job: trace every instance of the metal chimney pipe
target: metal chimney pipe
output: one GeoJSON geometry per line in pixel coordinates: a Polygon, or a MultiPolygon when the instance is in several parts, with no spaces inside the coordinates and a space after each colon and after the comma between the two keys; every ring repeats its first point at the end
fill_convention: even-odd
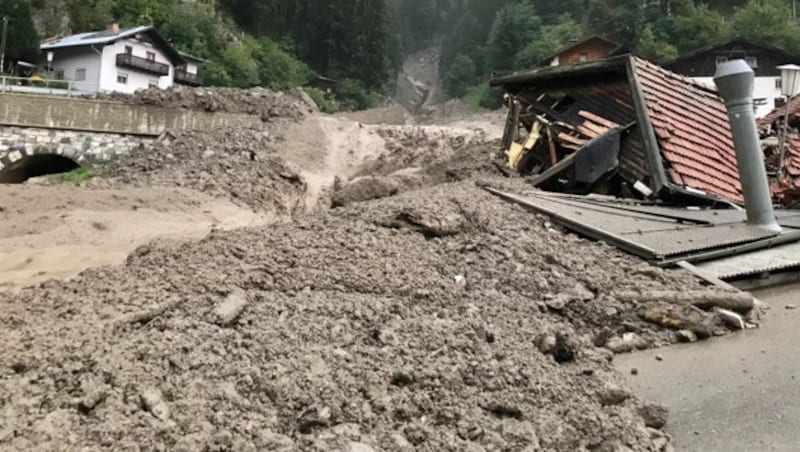
{"type": "Polygon", "coordinates": [[[748,224],[760,226],[775,231],[782,231],[775,218],[765,166],[757,131],[753,107],[754,72],[743,59],[727,61],[718,66],[714,81],[727,108],[745,204],[748,224]]]}

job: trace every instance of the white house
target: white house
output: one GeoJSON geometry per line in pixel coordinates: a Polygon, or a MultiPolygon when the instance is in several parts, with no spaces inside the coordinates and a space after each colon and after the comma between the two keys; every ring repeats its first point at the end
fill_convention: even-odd
{"type": "Polygon", "coordinates": [[[180,53],[151,26],[141,26],[122,30],[115,22],[103,31],[83,33],[45,41],[40,46],[44,56],[43,72],[50,78],[73,81],[73,88],[85,92],[113,92],[132,93],[137,90],[151,87],[168,88],[177,83],[196,86],[200,84],[198,65],[202,60],[180,53]]]}
{"type": "Polygon", "coordinates": [[[800,56],[770,45],[739,36],[737,36],[710,46],[695,50],[663,64],[669,70],[691,77],[697,81],[715,89],[713,77],[719,64],[734,59],[743,59],[751,66],[755,73],[754,92],[754,99],[756,103],[756,116],[761,117],[772,111],[778,102],[784,101],[781,92],[781,80],[779,66],[786,64],[800,64],[800,56]]]}

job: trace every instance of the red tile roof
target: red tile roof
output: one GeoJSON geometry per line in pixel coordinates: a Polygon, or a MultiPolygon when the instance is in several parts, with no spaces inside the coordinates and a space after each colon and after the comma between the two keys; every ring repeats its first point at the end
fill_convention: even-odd
{"type": "Polygon", "coordinates": [[[668,178],[674,185],[691,187],[736,202],[743,201],[733,142],[725,106],[715,91],[688,78],[668,71],[641,59],[633,59],[637,78],[644,95],[644,100],[663,158],[668,178]]]}
{"type": "MultiPolygon", "coordinates": [[[[800,195],[800,133],[797,128],[800,111],[800,96],[793,99],[788,106],[789,110],[789,135],[787,139],[784,156],[784,172],[780,178],[770,177],[770,187],[773,198],[776,202],[785,206],[794,204],[800,195]]],[[[774,110],[758,121],[759,130],[762,138],[779,136],[787,106],[783,106],[774,110]]],[[[770,145],[764,147],[765,160],[768,172],[775,175],[778,171],[780,156],[780,150],[778,146],[770,145]]]]}

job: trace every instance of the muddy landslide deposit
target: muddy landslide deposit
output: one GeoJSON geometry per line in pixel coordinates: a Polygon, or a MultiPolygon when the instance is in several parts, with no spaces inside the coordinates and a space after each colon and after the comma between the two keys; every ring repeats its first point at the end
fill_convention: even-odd
{"type": "Polygon", "coordinates": [[[98,99],[169,108],[182,108],[212,112],[244,113],[258,115],[264,120],[268,120],[278,117],[287,117],[300,118],[317,111],[317,106],[300,89],[289,93],[277,92],[261,87],[246,89],[215,87],[211,88],[175,86],[169,89],[154,88],[139,90],[133,94],[113,93],[93,95],[98,99]]]}
{"type": "MultiPolygon", "coordinates": [[[[647,346],[675,341],[674,333],[643,321],[637,312],[650,306],[619,302],[608,294],[615,290],[695,288],[698,284],[682,273],[665,273],[606,246],[563,233],[545,219],[494,198],[470,181],[442,184],[261,228],[213,232],[199,243],[157,242],[138,248],[123,266],[92,269],[69,282],[50,281],[14,294],[0,294],[0,450],[253,451],[260,450],[373,451],[448,450],[671,451],[663,426],[663,411],[632,396],[610,364],[612,353],[601,346],[612,338],[633,334],[647,346]]],[[[488,182],[522,190],[523,183],[493,179],[488,182]]]]}
{"type": "Polygon", "coordinates": [[[116,187],[129,185],[142,187],[155,186],[174,186],[194,189],[212,196],[223,198],[259,211],[267,211],[281,216],[302,211],[306,185],[296,170],[284,159],[275,154],[274,138],[266,128],[228,128],[211,131],[191,131],[164,135],[153,145],[144,151],[134,153],[129,157],[110,162],[100,169],[100,179],[91,182],[93,186],[116,187]]]}

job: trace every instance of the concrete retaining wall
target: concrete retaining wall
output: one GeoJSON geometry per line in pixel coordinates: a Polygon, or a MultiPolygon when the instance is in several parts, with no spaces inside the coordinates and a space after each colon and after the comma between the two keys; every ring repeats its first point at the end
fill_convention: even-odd
{"type": "Polygon", "coordinates": [[[76,131],[25,127],[6,127],[0,126],[0,170],[12,163],[21,159],[26,156],[37,154],[56,154],[68,157],[80,164],[102,162],[110,160],[144,148],[156,138],[150,136],[76,131]]]}
{"type": "Polygon", "coordinates": [[[47,128],[65,130],[157,136],[167,130],[180,131],[239,126],[257,126],[262,124],[261,118],[255,115],[232,113],[214,113],[181,109],[172,109],[143,105],[133,105],[124,103],[84,99],[41,96],[6,93],[0,93],[0,126],[14,126],[47,128]]]}

